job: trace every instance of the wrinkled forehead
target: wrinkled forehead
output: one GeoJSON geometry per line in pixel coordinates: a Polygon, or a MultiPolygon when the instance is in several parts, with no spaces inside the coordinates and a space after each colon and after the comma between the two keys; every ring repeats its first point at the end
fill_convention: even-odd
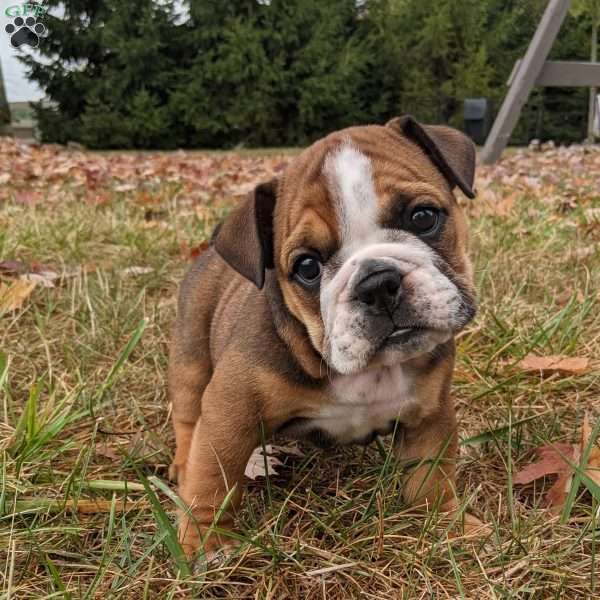
{"type": "Polygon", "coordinates": [[[376,126],[350,128],[333,134],[317,142],[301,153],[286,171],[275,217],[277,222],[275,243],[278,253],[285,264],[297,248],[318,249],[326,258],[336,252],[342,245],[347,246],[366,238],[381,226],[399,201],[408,201],[413,198],[428,197],[449,211],[452,196],[446,181],[420,148],[388,128],[376,126]]]}

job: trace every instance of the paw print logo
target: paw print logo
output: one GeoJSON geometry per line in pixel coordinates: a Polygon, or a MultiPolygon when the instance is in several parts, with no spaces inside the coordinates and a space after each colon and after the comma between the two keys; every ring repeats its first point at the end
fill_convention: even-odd
{"type": "Polygon", "coordinates": [[[14,19],[13,23],[6,25],[5,30],[7,34],[11,35],[10,41],[13,47],[17,48],[23,45],[28,45],[34,48],[38,46],[40,37],[46,32],[46,28],[44,24],[40,22],[34,17],[30,16],[25,19],[19,16],[14,19]]]}

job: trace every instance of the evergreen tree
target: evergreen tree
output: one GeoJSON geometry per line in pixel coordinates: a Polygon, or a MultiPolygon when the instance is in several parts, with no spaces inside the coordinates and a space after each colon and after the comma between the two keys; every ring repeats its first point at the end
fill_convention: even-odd
{"type": "Polygon", "coordinates": [[[22,58],[29,68],[30,77],[45,89],[51,103],[50,107],[38,104],[36,109],[38,122],[43,140],[62,142],[74,140],[95,148],[128,148],[177,147],[181,134],[181,126],[169,104],[172,90],[179,75],[182,41],[179,29],[174,23],[173,2],[156,3],[151,0],[139,0],[135,3],[112,0],[69,0],[62,2],[51,0],[50,7],[62,5],[65,17],[47,17],[48,35],[41,40],[39,51],[46,60],[40,61],[30,57],[22,58]]]}
{"type": "Polygon", "coordinates": [[[462,123],[462,103],[465,97],[489,95],[493,70],[489,62],[485,42],[485,4],[477,0],[465,0],[459,3],[452,0],[384,0],[371,10],[368,18],[373,18],[381,35],[387,71],[396,71],[399,75],[389,82],[396,87],[396,112],[408,112],[427,122],[447,122],[457,125],[462,123]]]}
{"type": "Polygon", "coordinates": [[[187,80],[182,82],[174,101],[189,127],[191,139],[202,145],[222,147],[240,143],[252,145],[285,145],[303,143],[329,130],[368,118],[368,112],[358,91],[368,59],[353,36],[357,28],[358,9],[354,0],[327,2],[320,0],[273,0],[267,3],[250,0],[236,0],[224,3],[219,0],[191,0],[189,4],[193,34],[191,42],[197,50],[187,80]]]}

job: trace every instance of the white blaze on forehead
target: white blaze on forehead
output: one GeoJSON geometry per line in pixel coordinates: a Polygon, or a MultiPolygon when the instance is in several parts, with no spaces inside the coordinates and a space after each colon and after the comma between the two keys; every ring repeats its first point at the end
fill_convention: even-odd
{"type": "Polygon", "coordinates": [[[341,226],[342,238],[344,245],[366,240],[377,228],[377,198],[373,178],[372,161],[348,141],[339,148],[328,155],[325,162],[324,171],[330,188],[330,192],[337,203],[338,215],[341,226]]]}

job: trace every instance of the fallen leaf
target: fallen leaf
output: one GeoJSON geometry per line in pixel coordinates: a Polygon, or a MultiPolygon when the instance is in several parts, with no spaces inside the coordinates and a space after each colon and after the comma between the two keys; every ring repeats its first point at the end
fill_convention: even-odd
{"type": "Polygon", "coordinates": [[[0,282],[0,313],[19,310],[30,295],[38,283],[34,281],[28,281],[25,279],[17,279],[9,285],[0,282]]]}
{"type": "Polygon", "coordinates": [[[271,456],[265,456],[262,451],[261,447],[254,450],[245,468],[245,475],[250,479],[254,480],[260,477],[264,477],[267,475],[278,475],[276,467],[281,466],[283,463],[275,457],[271,456]]]}
{"type": "Polygon", "coordinates": [[[560,355],[548,356],[538,356],[530,354],[520,361],[518,365],[521,369],[527,372],[537,372],[545,376],[551,375],[555,373],[559,373],[565,375],[580,375],[586,373],[589,367],[590,359],[583,357],[568,357],[560,355]]]}
{"type": "Polygon", "coordinates": [[[183,240],[180,243],[180,251],[181,255],[184,260],[193,260],[199,256],[207,250],[210,246],[209,242],[207,241],[202,242],[196,246],[190,247],[187,241],[183,240]]]}
{"type": "Polygon", "coordinates": [[[514,483],[519,484],[526,484],[544,476],[558,473],[564,470],[568,470],[569,466],[565,459],[572,461],[575,453],[573,444],[559,443],[544,446],[534,449],[540,460],[534,463],[529,464],[517,472],[513,478],[514,483]]]}
{"type": "MultiPolygon", "coordinates": [[[[581,431],[581,438],[579,444],[557,443],[536,448],[535,452],[539,460],[524,466],[514,474],[513,480],[515,484],[522,485],[530,483],[535,480],[550,475],[556,475],[557,477],[554,483],[544,494],[544,504],[556,512],[564,505],[571,486],[574,470],[572,466],[580,463],[581,458],[590,441],[591,431],[588,415],[586,413],[581,431]]],[[[600,448],[595,441],[590,450],[585,470],[585,474],[600,485],[600,448]]]]}
{"type": "Polygon", "coordinates": [[[95,447],[95,455],[101,457],[120,462],[124,458],[117,451],[106,443],[102,442],[103,443],[97,443],[95,447]]]}
{"type": "Polygon", "coordinates": [[[305,454],[299,447],[296,443],[292,443],[284,446],[278,445],[268,445],[266,446],[268,453],[281,454],[285,454],[304,458],[305,454]]]}
{"type": "Polygon", "coordinates": [[[300,457],[305,456],[296,443],[284,446],[267,444],[264,448],[264,453],[262,446],[255,448],[247,464],[244,475],[253,480],[259,477],[265,477],[267,474],[272,475],[278,475],[276,468],[284,464],[273,455],[286,454],[300,457]],[[265,467],[265,456],[266,458],[266,470],[265,467]]]}
{"type": "Polygon", "coordinates": [[[44,287],[51,288],[55,287],[55,281],[60,278],[59,274],[51,270],[42,270],[40,271],[32,272],[22,276],[21,278],[27,281],[38,283],[44,287]]]}
{"type": "Polygon", "coordinates": [[[19,191],[14,194],[14,198],[16,203],[21,205],[28,206],[34,206],[42,201],[43,197],[41,193],[36,191],[19,191]]]}
{"type": "Polygon", "coordinates": [[[21,261],[17,260],[5,260],[0,262],[0,275],[15,276],[29,271],[29,266],[25,263],[21,261]]]}

